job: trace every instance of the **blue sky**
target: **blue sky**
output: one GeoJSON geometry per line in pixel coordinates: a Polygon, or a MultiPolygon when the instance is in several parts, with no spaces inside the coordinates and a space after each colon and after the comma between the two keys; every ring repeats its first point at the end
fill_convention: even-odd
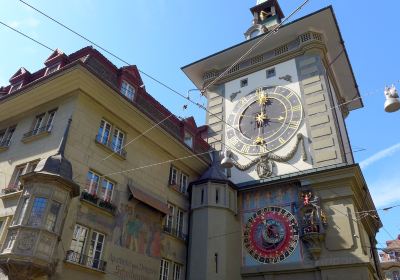
{"type": "MultiPolygon", "coordinates": [[[[244,40],[243,32],[250,26],[252,18],[249,9],[256,1],[209,0],[197,1],[173,0],[100,1],[90,0],[70,0],[66,2],[31,0],[31,4],[51,15],[143,70],[183,93],[194,87],[180,70],[182,66],[244,40]]],[[[396,83],[399,88],[400,72],[400,57],[398,51],[400,40],[398,29],[398,12],[400,8],[400,1],[388,0],[381,4],[373,4],[359,0],[348,1],[338,0],[311,0],[309,4],[293,18],[298,18],[329,5],[333,5],[342,33],[363,99],[365,108],[352,112],[347,120],[347,125],[354,150],[366,149],[355,154],[356,161],[360,162],[369,187],[378,208],[400,204],[400,112],[389,114],[383,111],[383,89],[386,84],[396,83]]],[[[17,1],[0,1],[0,20],[17,28],[53,48],[59,48],[68,54],[89,44],[65,30],[29,8],[17,1]]],[[[0,85],[6,85],[10,77],[22,66],[33,72],[42,67],[45,59],[50,55],[50,51],[0,26],[0,85]]],[[[191,105],[186,112],[182,111],[184,100],[149,80],[144,78],[147,90],[175,114],[183,116],[194,115],[198,124],[204,124],[205,112],[191,105]]],[[[380,247],[384,246],[385,240],[395,238],[400,231],[400,207],[387,211],[379,211],[386,230],[381,229],[377,237],[380,247]]],[[[284,12],[288,14],[302,2],[297,0],[280,0],[284,12]]],[[[199,95],[191,94],[195,101],[204,102],[199,95]]],[[[109,57],[118,66],[124,66],[118,61],[109,57]]]]}

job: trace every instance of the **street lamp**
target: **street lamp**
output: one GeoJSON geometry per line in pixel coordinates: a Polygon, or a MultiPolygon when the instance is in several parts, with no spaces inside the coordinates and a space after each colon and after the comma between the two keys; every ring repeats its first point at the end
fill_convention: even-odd
{"type": "Polygon", "coordinates": [[[389,87],[386,86],[384,92],[386,99],[384,106],[385,111],[388,112],[394,112],[399,110],[400,109],[400,105],[399,96],[397,91],[394,85],[393,85],[389,87]]]}

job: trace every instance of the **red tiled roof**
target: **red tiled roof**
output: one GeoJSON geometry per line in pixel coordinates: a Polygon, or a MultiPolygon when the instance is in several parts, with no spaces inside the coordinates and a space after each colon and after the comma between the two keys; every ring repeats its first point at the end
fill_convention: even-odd
{"type": "MultiPolygon", "coordinates": [[[[36,83],[54,75],[58,74],[73,64],[80,63],[100,79],[118,92],[120,87],[121,79],[126,79],[136,87],[137,91],[137,96],[134,101],[129,100],[132,104],[156,122],[158,122],[172,114],[168,109],[159,102],[145,90],[138,68],[134,65],[125,66],[120,68],[116,66],[97,50],[91,46],[87,46],[69,55],[64,54],[61,50],[57,49],[46,59],[45,64],[47,66],[31,74],[31,73],[24,68],[20,68],[9,81],[13,83],[23,81],[23,85],[19,90],[9,93],[11,85],[0,87],[0,102],[6,101],[8,97],[17,93],[25,90],[36,83]],[[52,74],[46,75],[47,68],[57,63],[61,63],[61,68],[52,74]]],[[[203,140],[208,127],[206,126],[197,127],[193,117],[181,120],[173,114],[168,120],[163,122],[161,126],[178,139],[183,142],[184,131],[187,130],[194,134],[194,152],[203,152],[209,150],[210,147],[207,142],[203,140]]]]}

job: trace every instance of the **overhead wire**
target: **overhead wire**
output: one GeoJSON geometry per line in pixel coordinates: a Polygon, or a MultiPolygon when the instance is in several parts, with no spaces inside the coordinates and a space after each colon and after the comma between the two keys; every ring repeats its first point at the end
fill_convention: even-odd
{"type": "MultiPolygon", "coordinates": [[[[39,13],[71,32],[99,48],[125,64],[130,65],[128,62],[100,45],[89,39],[85,36],[76,31],[42,11],[23,0],[18,0],[22,3],[39,13]]],[[[193,101],[188,95],[186,96],[178,91],[169,86],[163,82],[148,74],[140,69],[138,69],[139,72],[161,85],[183,98],[187,100],[191,103],[206,111],[209,115],[216,118],[235,130],[238,131],[240,130],[227,122],[222,118],[208,110],[206,107],[198,102],[193,101]]],[[[265,39],[278,31],[280,26],[281,26],[306,5],[310,0],[306,0],[288,16],[276,27],[274,28],[273,32],[270,32],[264,35],[266,37],[252,47],[249,53],[259,45],[265,39]]],[[[205,89],[201,89],[202,95],[205,91],[205,89]]],[[[245,157],[250,160],[246,155],[245,157]]]]}
{"type": "MultiPolygon", "coordinates": [[[[58,20],[35,7],[23,0],[18,0],[22,3],[39,13],[71,32],[102,50],[125,64],[130,65],[127,61],[105,48],[78,32],[69,27],[58,20]]],[[[275,34],[283,24],[304,7],[310,0],[306,0],[298,7],[276,27],[270,32],[266,34],[259,40],[243,55],[232,64],[229,68],[232,68],[255,49],[260,43],[273,34],[275,34]]],[[[139,69],[140,74],[141,73],[155,81],[175,93],[204,110],[210,115],[215,117],[229,126],[235,130],[240,130],[222,119],[217,115],[211,112],[203,105],[198,102],[192,101],[189,95],[189,93],[185,96],[169,86],[164,83],[139,69]]],[[[361,98],[361,96],[356,98],[329,108],[329,110],[333,110],[334,108],[338,108],[349,103],[361,98]]],[[[219,77],[218,77],[210,84],[204,89],[200,90],[203,94],[207,88],[225,75],[223,72],[219,77]]],[[[329,67],[337,60],[344,51],[343,47],[340,53],[329,63],[329,67]]],[[[302,171],[296,167],[292,164],[288,162],[285,162],[300,172],[302,171]]],[[[217,141],[223,143],[225,146],[230,147],[225,143],[223,141],[218,139],[217,141]]],[[[247,155],[243,155],[247,160],[251,160],[247,155]]],[[[104,160],[112,155],[108,155],[104,160]]],[[[269,153],[270,152],[267,147],[266,149],[269,153]]],[[[17,31],[18,33],[22,32],[17,31]]]]}
{"type": "MultiPolygon", "coordinates": [[[[273,30],[265,35],[244,54],[214,80],[201,90],[202,93],[215,83],[220,79],[256,48],[260,43],[273,34],[275,34],[278,30],[287,20],[301,9],[310,0],[306,0],[283,21],[273,30]]],[[[18,0],[21,2],[65,28],[76,35],[89,42],[110,55],[128,65],[130,65],[128,62],[77,32],[60,22],[44,13],[23,0],[18,0]]],[[[152,80],[185,99],[208,112],[209,114],[219,118],[219,117],[209,111],[205,106],[191,100],[189,96],[186,97],[171,87],[143,71],[138,69],[140,73],[141,73],[152,80]]],[[[40,45],[54,52],[54,50],[41,42],[10,26],[1,21],[0,24],[1,24],[40,45]]],[[[181,160],[208,153],[207,152],[206,152],[188,156],[144,166],[131,169],[129,171],[139,170],[144,168],[172,162],[177,160],[181,160]]],[[[159,125],[164,121],[172,116],[172,114],[154,125],[144,132],[123,146],[121,149],[135,141],[159,125]]],[[[400,205],[374,210],[368,210],[355,212],[364,215],[369,213],[367,212],[375,212],[378,210],[386,211],[391,209],[400,205]]],[[[362,98],[361,96],[360,96],[350,100],[329,108],[331,110],[345,105],[362,98]]],[[[329,64],[330,67],[341,55],[344,51],[344,47],[339,53],[329,64]]],[[[394,239],[392,235],[383,227],[385,231],[390,237],[394,239]]],[[[115,152],[102,159],[105,160],[112,156],[115,152]]],[[[114,172],[107,175],[118,174],[123,172],[114,172]]],[[[232,126],[222,119],[219,119],[228,125],[232,126]]],[[[298,168],[289,163],[288,163],[299,171],[301,171],[298,168]]],[[[223,145],[228,146],[225,142],[223,145]]]]}
{"type": "Polygon", "coordinates": [[[264,35],[252,46],[238,59],[230,66],[212,81],[205,87],[203,89],[204,91],[214,84],[219,80],[224,77],[227,73],[241,61],[246,57],[255,49],[265,40],[274,34],[276,34],[282,25],[286,23],[289,19],[302,9],[310,0],[305,0],[304,2],[293,11],[272,30],[264,35]]]}
{"type": "MultiPolygon", "coordinates": [[[[128,65],[130,65],[127,61],[118,56],[91,40],[84,36],[57,20],[31,5],[25,1],[19,0],[22,3],[33,9],[71,32],[94,45],[109,54],[115,58],[128,65]]],[[[142,71],[139,69],[140,72],[175,93],[209,113],[210,115],[215,116],[229,126],[236,130],[239,130],[226,122],[218,116],[209,111],[205,106],[191,100],[190,96],[185,96],[164,83],[142,71]]],[[[55,50],[42,43],[36,40],[22,32],[0,21],[0,23],[14,31],[48,49],[53,51],[55,50]]],[[[305,6],[309,0],[306,0],[285,19],[282,24],[295,14],[305,6]]],[[[329,110],[335,109],[359,99],[362,97],[360,96],[353,99],[331,107],[330,106],[329,110]]],[[[328,65],[332,65],[340,56],[344,51],[343,48],[342,50],[328,65]]],[[[301,172],[303,171],[301,170],[289,162],[284,162],[291,166],[298,171],[301,172]]],[[[229,145],[225,143],[221,140],[217,139],[221,144],[232,149],[229,145]]],[[[274,30],[274,32],[269,32],[263,36],[272,36],[267,34],[272,34],[277,32],[279,28],[274,30]]],[[[237,63],[244,58],[240,57],[236,62],[237,63]]],[[[245,155],[242,155],[249,160],[251,159],[245,155]]],[[[203,93],[205,91],[199,90],[203,93]]],[[[212,136],[210,137],[216,139],[216,138],[212,136]]],[[[252,51],[255,48],[251,48],[252,51]]]]}
{"type": "MultiPolygon", "coordinates": [[[[19,0],[20,2],[44,16],[66,29],[83,39],[87,41],[125,64],[130,65],[127,61],[123,59],[119,56],[105,48],[100,45],[87,37],[76,31],[64,24],[60,21],[49,15],[25,1],[19,0]]],[[[257,43],[252,46],[246,54],[248,54],[256,47],[265,39],[272,34],[275,34],[283,24],[299,11],[310,1],[306,0],[298,7],[287,17],[272,31],[264,35],[257,43]]],[[[167,88],[172,91],[179,94],[180,96],[193,103],[201,108],[206,110],[210,115],[210,113],[205,106],[191,100],[189,96],[185,96],[177,91],[168,86],[164,83],[153,77],[152,77],[156,82],[160,83],[167,88]]],[[[51,50],[52,49],[36,40],[17,30],[8,26],[8,27],[41,45],[51,50]]],[[[343,103],[337,105],[330,108],[330,110],[341,107],[342,106],[361,98],[362,97],[358,97],[343,103]]],[[[338,55],[327,65],[331,66],[344,52],[344,48],[338,53],[338,55]]],[[[230,68],[234,67],[234,66],[244,58],[240,58],[233,63],[230,68]]],[[[145,76],[151,76],[144,72],[139,69],[145,76]]],[[[214,84],[218,79],[217,77],[214,81],[214,84]]],[[[228,123],[222,120],[225,123],[229,125],[228,123]]],[[[211,113],[211,115],[215,115],[211,113]]]]}

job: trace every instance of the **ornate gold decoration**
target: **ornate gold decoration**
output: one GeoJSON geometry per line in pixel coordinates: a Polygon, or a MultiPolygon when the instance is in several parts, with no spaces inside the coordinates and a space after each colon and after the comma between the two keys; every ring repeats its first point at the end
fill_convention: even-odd
{"type": "Polygon", "coordinates": [[[254,140],[254,144],[259,145],[264,145],[265,143],[265,139],[259,136],[254,140]]]}
{"type": "Polygon", "coordinates": [[[247,164],[243,165],[239,164],[237,161],[233,160],[233,163],[236,168],[242,171],[248,170],[250,168],[255,165],[257,165],[256,168],[259,178],[267,178],[273,175],[273,170],[276,162],[284,163],[292,159],[299,147],[301,148],[302,158],[303,162],[307,160],[307,156],[304,143],[304,136],[298,132],[296,142],[293,148],[286,155],[282,156],[277,155],[271,152],[267,152],[261,155],[247,164]]]}
{"type": "Polygon", "coordinates": [[[258,104],[263,105],[267,102],[268,98],[267,94],[266,93],[262,88],[258,88],[257,90],[256,88],[256,93],[258,100],[257,99],[258,104]]]}
{"type": "Polygon", "coordinates": [[[256,117],[256,120],[259,126],[263,126],[264,122],[267,118],[267,116],[264,112],[260,112],[256,117]]]}

